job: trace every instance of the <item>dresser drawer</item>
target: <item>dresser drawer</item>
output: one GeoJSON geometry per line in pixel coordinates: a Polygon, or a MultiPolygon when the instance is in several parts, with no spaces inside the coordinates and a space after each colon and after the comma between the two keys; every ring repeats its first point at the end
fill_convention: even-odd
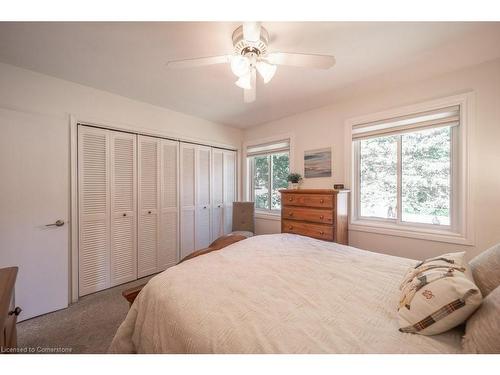
{"type": "Polygon", "coordinates": [[[333,195],[306,194],[294,193],[284,193],[282,201],[283,206],[304,206],[322,208],[334,208],[334,202],[333,195]]]}
{"type": "Polygon", "coordinates": [[[330,225],[334,223],[334,216],[332,210],[322,209],[307,208],[295,207],[288,206],[283,208],[282,213],[283,220],[284,219],[299,220],[317,223],[330,224],[330,225]]]}
{"type": "Polygon", "coordinates": [[[333,226],[329,225],[313,224],[282,219],[282,233],[292,233],[311,237],[315,238],[329,241],[333,241],[333,226]]]}

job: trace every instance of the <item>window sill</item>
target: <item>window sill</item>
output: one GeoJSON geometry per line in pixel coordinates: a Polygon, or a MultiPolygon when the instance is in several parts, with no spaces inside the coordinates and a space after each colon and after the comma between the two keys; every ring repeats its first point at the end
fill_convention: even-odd
{"type": "Polygon", "coordinates": [[[392,224],[375,222],[364,220],[355,220],[350,223],[349,228],[350,231],[356,231],[410,238],[432,241],[464,245],[474,245],[474,241],[460,233],[444,230],[406,226],[401,226],[392,224]]]}
{"type": "Polygon", "coordinates": [[[272,220],[279,221],[281,220],[281,211],[276,212],[272,212],[260,211],[256,210],[255,213],[255,218],[258,219],[272,220]]]}

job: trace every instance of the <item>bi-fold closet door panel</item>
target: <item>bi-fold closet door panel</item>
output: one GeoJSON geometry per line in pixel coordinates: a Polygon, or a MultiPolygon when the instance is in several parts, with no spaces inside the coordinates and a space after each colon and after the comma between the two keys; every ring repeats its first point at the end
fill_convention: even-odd
{"type": "Polygon", "coordinates": [[[79,231],[79,295],[81,296],[136,279],[137,275],[136,260],[137,255],[136,230],[136,140],[135,135],[83,126],[78,126],[79,231]]]}
{"type": "Polygon", "coordinates": [[[168,267],[175,265],[178,261],[178,152],[179,142],[171,141],[153,137],[138,136],[139,193],[138,268],[138,277],[143,277],[162,271],[168,267]]]}
{"type": "Polygon", "coordinates": [[[195,177],[196,185],[196,208],[195,227],[196,231],[195,242],[195,248],[200,249],[208,247],[212,241],[211,240],[211,194],[212,190],[211,181],[211,148],[203,146],[196,146],[196,173],[195,177]]]}
{"type": "Polygon", "coordinates": [[[198,249],[208,247],[211,242],[212,234],[211,212],[212,210],[212,189],[211,172],[212,168],[211,157],[212,152],[210,147],[181,142],[180,151],[181,210],[181,259],[198,249]]]}
{"type": "Polygon", "coordinates": [[[160,142],[158,138],[139,135],[138,138],[138,166],[139,178],[138,183],[139,200],[138,209],[139,213],[138,232],[138,278],[143,277],[157,272],[159,240],[159,213],[160,191],[160,142]]]}
{"type": "Polygon", "coordinates": [[[224,153],[222,149],[213,148],[212,151],[212,236],[211,240],[213,241],[224,234],[224,161],[224,153]]]}
{"type": "Polygon", "coordinates": [[[79,295],[81,296],[107,288],[110,284],[110,202],[109,133],[103,130],[78,126],[78,152],[79,216],[79,295]]]}
{"type": "Polygon", "coordinates": [[[161,184],[160,215],[160,240],[158,256],[158,272],[176,264],[179,260],[178,248],[179,238],[179,234],[178,185],[179,176],[178,167],[179,141],[160,140],[161,150],[160,174],[161,184]]]}
{"type": "Polygon", "coordinates": [[[182,143],[180,145],[180,173],[181,205],[180,209],[181,219],[181,259],[188,255],[195,250],[195,223],[196,201],[196,194],[195,177],[196,171],[195,167],[196,153],[196,149],[195,145],[182,143]]]}
{"type": "Polygon", "coordinates": [[[236,152],[234,151],[212,148],[212,241],[223,235],[230,233],[232,230],[232,209],[233,203],[236,199],[236,152]]]}
{"type": "Polygon", "coordinates": [[[110,131],[110,199],[111,203],[110,226],[111,253],[110,261],[111,265],[110,272],[110,287],[137,279],[137,178],[136,155],[136,135],[120,132],[110,131]]]}
{"type": "Polygon", "coordinates": [[[233,202],[237,200],[237,183],[236,179],[237,173],[237,156],[235,151],[231,151],[223,150],[223,168],[224,172],[223,185],[223,206],[224,234],[228,234],[232,232],[232,214],[233,202]]]}

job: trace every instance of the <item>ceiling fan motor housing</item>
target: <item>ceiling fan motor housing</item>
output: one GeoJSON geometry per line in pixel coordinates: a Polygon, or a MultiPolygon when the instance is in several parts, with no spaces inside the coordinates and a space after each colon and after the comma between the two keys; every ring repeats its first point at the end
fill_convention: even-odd
{"type": "Polygon", "coordinates": [[[267,30],[263,27],[260,28],[260,36],[259,40],[255,41],[244,40],[243,30],[243,26],[239,26],[233,33],[232,38],[234,48],[236,54],[242,54],[240,55],[254,54],[258,56],[265,55],[267,52],[267,48],[269,39],[269,35],[267,30]]]}

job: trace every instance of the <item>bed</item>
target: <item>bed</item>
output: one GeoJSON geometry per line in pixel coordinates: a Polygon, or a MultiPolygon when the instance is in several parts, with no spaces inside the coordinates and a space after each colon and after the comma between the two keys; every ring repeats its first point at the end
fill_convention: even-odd
{"type": "Polygon", "coordinates": [[[118,330],[109,349],[110,353],[460,353],[462,330],[455,329],[439,335],[425,336],[398,332],[397,306],[399,295],[398,287],[408,267],[414,266],[418,261],[365,251],[351,247],[292,234],[259,235],[236,243],[223,249],[191,259],[167,270],[151,279],[138,296],[118,330]]]}

